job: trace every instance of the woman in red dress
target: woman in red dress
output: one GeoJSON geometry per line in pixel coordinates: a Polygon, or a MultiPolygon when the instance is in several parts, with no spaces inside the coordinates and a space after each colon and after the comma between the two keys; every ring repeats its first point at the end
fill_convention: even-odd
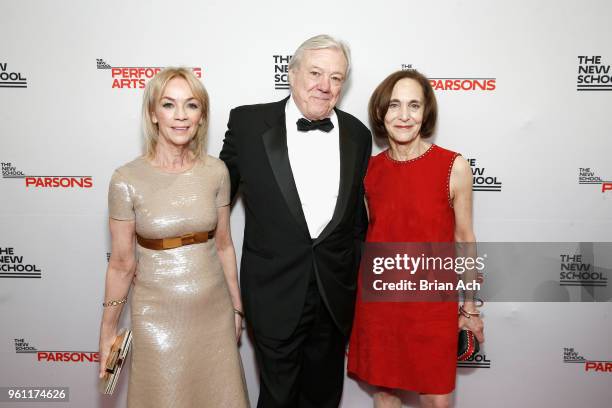
{"type": "MultiPolygon", "coordinates": [[[[472,174],[468,162],[458,154],[425,141],[434,131],[437,115],[437,106],[433,90],[427,78],[416,71],[399,71],[390,75],[377,87],[370,100],[369,109],[370,121],[376,136],[388,138],[390,148],[371,158],[364,183],[370,222],[366,242],[476,242],[472,226],[472,174]]],[[[401,400],[394,394],[395,389],[419,392],[422,407],[449,407],[455,385],[458,333],[460,327],[472,330],[480,342],[484,341],[483,325],[473,301],[464,301],[463,307],[465,315],[458,314],[457,302],[363,302],[361,284],[358,289],[354,324],[349,346],[348,371],[354,378],[377,387],[374,397],[374,407],[401,407],[401,400]]]]}

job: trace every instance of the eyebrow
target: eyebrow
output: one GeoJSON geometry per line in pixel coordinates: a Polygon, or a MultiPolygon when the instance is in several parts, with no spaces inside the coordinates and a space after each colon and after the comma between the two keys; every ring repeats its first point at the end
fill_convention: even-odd
{"type": "MultiPolygon", "coordinates": [[[[344,77],[345,74],[339,71],[335,71],[330,74],[332,75],[340,75],[344,77]]],[[[323,71],[324,71],[324,69],[318,66],[314,65],[309,68],[311,69],[317,69],[323,71]]]]}
{"type": "MultiPolygon", "coordinates": [[[[168,96],[163,96],[159,99],[161,100],[162,99],[167,99],[172,101],[176,101],[177,100],[173,98],[168,96]]],[[[187,101],[196,100],[197,102],[197,98],[195,97],[191,97],[185,100],[187,101]]]]}
{"type": "MultiPolygon", "coordinates": [[[[418,99],[412,99],[407,102],[409,103],[415,102],[422,103],[422,101],[418,99]]],[[[399,99],[395,98],[396,99],[390,99],[389,103],[394,102],[398,102],[402,103],[401,102],[399,99]]]]}

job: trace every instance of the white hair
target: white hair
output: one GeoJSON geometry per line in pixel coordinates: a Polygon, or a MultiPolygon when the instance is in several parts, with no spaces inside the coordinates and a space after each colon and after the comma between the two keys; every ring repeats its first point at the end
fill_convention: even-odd
{"type": "Polygon", "coordinates": [[[308,50],[327,49],[332,48],[341,51],[347,63],[346,76],[348,76],[351,63],[350,54],[350,50],[347,44],[330,36],[325,34],[321,34],[308,39],[301,44],[294,53],[288,65],[288,69],[291,70],[298,68],[301,62],[304,51],[308,50]]]}

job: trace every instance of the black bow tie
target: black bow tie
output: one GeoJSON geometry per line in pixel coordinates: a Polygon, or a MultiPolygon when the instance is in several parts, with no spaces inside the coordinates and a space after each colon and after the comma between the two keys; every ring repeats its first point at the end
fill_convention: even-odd
{"type": "Polygon", "coordinates": [[[296,122],[298,131],[305,131],[305,132],[313,130],[319,129],[325,132],[329,132],[335,127],[329,118],[327,118],[320,120],[310,121],[304,118],[301,118],[296,122]]]}

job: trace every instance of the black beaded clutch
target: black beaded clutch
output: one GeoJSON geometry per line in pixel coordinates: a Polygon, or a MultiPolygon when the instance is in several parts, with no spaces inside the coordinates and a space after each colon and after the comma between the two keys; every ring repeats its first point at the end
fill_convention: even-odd
{"type": "Polygon", "coordinates": [[[464,329],[459,331],[458,342],[458,346],[457,361],[464,361],[469,359],[479,351],[479,343],[472,331],[464,329]]]}

